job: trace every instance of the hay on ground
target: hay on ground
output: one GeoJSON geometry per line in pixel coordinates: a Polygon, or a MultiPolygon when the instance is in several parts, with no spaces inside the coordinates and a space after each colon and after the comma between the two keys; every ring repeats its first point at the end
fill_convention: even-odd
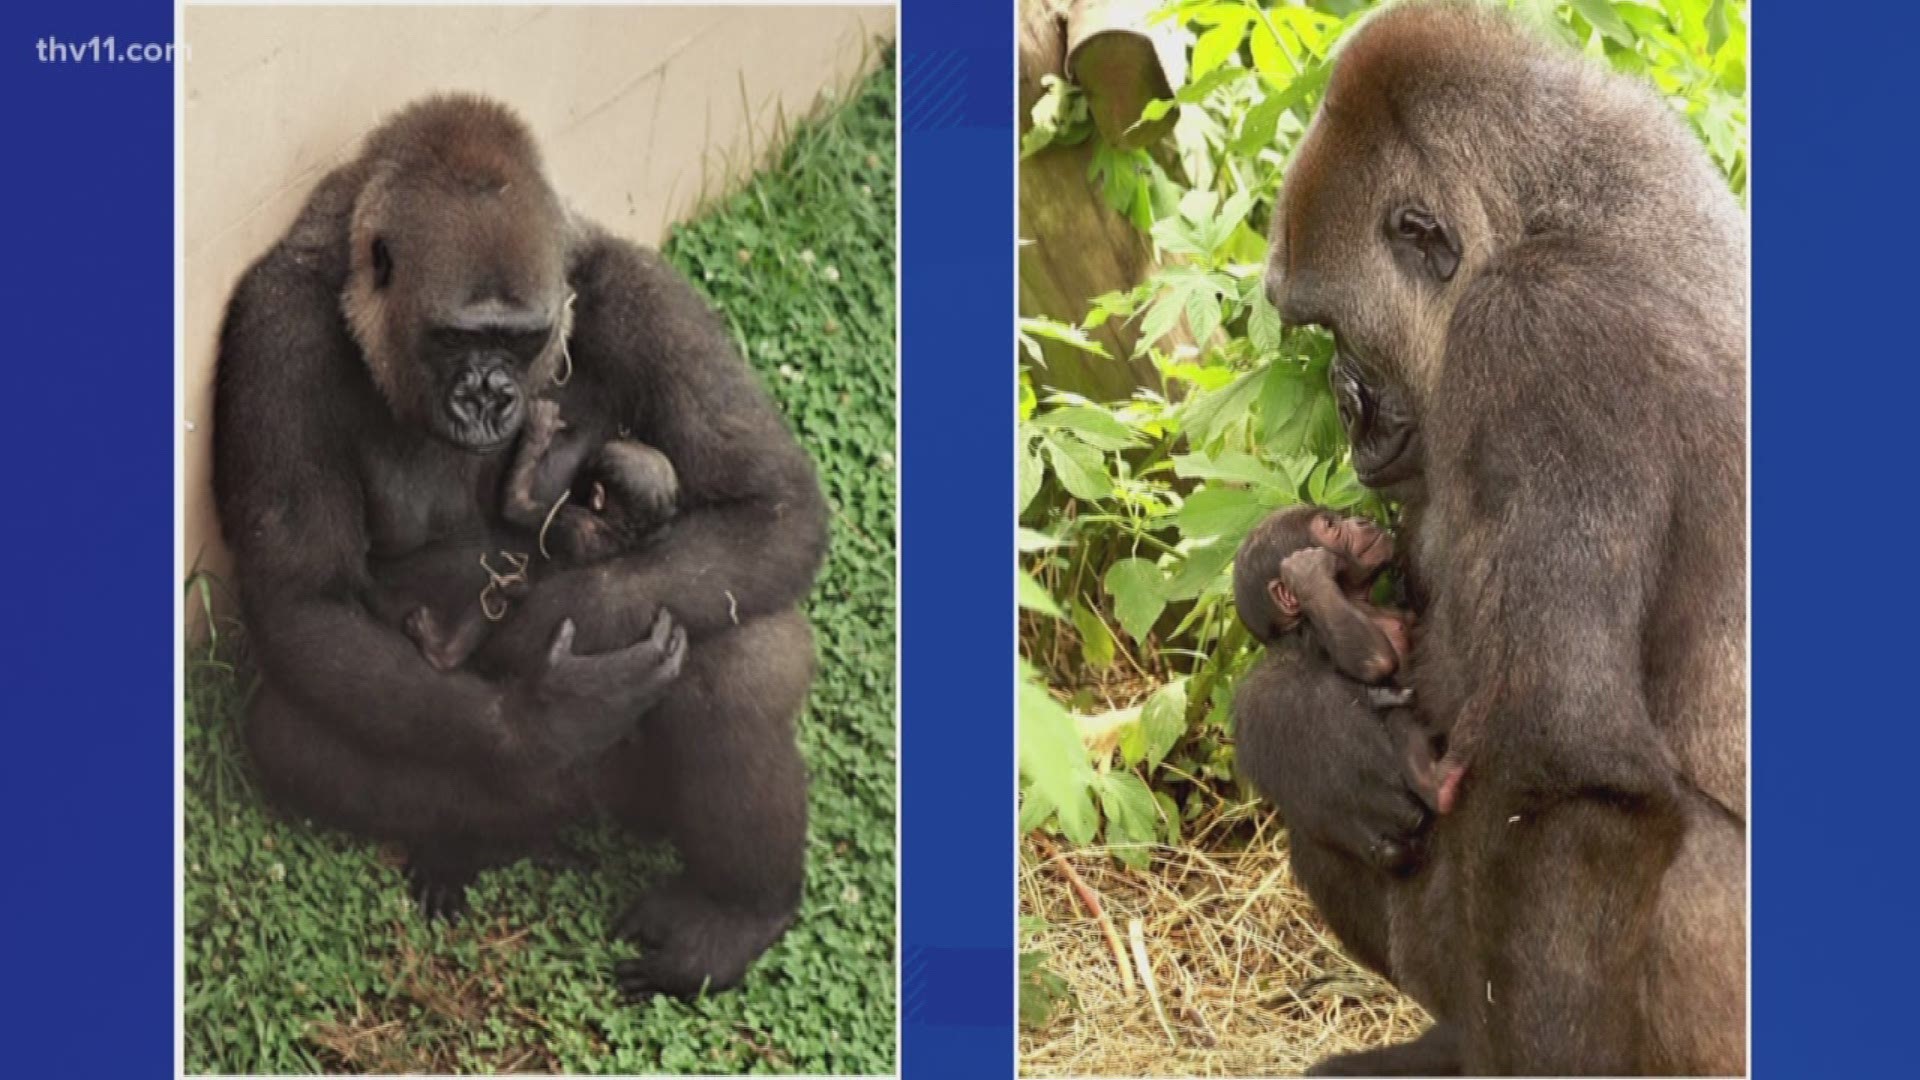
{"type": "Polygon", "coordinates": [[[1046,967],[1070,986],[1074,1001],[1058,1006],[1043,1028],[1020,1032],[1020,1070],[1023,1076],[1293,1076],[1329,1054],[1384,1045],[1414,1037],[1431,1022],[1420,1007],[1347,956],[1290,874],[1284,830],[1269,812],[1254,818],[1250,843],[1240,815],[1212,815],[1181,848],[1154,848],[1150,866],[1136,871],[1119,865],[1105,848],[1085,848],[1059,854],[1094,894],[1123,942],[1129,965],[1144,950],[1151,978],[1126,978],[1104,928],[1088,914],[1060,866],[1029,843],[1022,852],[1020,914],[1045,919],[1045,929],[1023,935],[1021,949],[1049,952],[1046,967]],[[1149,996],[1148,986],[1157,987],[1158,1010],[1149,996]]]}

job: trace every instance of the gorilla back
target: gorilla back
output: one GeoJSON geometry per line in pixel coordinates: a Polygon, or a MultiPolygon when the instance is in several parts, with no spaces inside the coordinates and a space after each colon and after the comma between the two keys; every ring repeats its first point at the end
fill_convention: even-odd
{"type": "Polygon", "coordinates": [[[648,890],[622,923],[647,949],[621,968],[622,985],[633,994],[728,987],[789,922],[799,900],[805,842],[805,777],[792,730],[812,676],[812,639],[798,610],[824,555],[826,511],[811,463],[697,294],[655,255],[567,214],[546,180],[531,135],[507,109],[486,99],[446,95],[414,104],[372,133],[358,158],[324,178],[287,234],[237,284],[222,327],[216,384],[214,491],[264,684],[246,719],[246,742],[270,795],[326,823],[405,844],[415,886],[430,910],[455,908],[476,869],[530,850],[562,825],[598,810],[675,841],[685,870],[648,890]],[[370,563],[447,545],[532,553],[537,539],[501,515],[502,477],[532,399],[546,395],[587,428],[627,432],[663,453],[679,474],[680,508],[673,529],[643,549],[580,568],[543,565],[470,668],[435,671],[399,628],[369,613],[370,563]],[[667,642],[686,638],[684,665],[667,642]]]}

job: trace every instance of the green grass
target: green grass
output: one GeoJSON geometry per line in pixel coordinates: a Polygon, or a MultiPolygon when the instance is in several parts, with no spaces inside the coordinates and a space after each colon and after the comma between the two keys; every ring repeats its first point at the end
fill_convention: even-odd
{"type": "Polygon", "coordinates": [[[710,297],[816,460],[835,513],[831,553],[809,605],[822,660],[800,735],[812,776],[808,890],[798,923],[734,991],[695,1001],[621,1005],[610,972],[631,950],[608,942],[607,921],[670,856],[596,827],[575,838],[601,861],[594,873],[552,872],[525,864],[482,875],[468,917],[453,926],[428,926],[413,910],[391,851],[277,815],[259,801],[237,741],[237,719],[251,683],[237,629],[228,625],[189,660],[186,720],[186,1065],[189,1071],[891,1072],[894,1067],[895,832],[894,647],[894,75],[890,58],[839,109],[799,127],[774,166],[673,234],[664,251],[710,297]]]}

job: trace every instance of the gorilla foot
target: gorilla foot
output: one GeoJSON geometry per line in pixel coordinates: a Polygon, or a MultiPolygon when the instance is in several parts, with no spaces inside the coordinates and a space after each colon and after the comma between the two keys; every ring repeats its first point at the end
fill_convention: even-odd
{"type": "Polygon", "coordinates": [[[737,986],[749,965],[782,935],[795,917],[791,910],[772,914],[747,911],[717,903],[682,880],[673,880],[646,891],[621,917],[614,928],[617,937],[641,945],[645,955],[616,964],[615,977],[624,999],[639,1002],[660,993],[683,998],[737,986]]]}
{"type": "Polygon", "coordinates": [[[1325,1059],[1306,1071],[1306,1076],[1351,1076],[1457,1076],[1462,1074],[1460,1038],[1457,1027],[1443,1023],[1437,1023],[1420,1036],[1408,1042],[1371,1050],[1338,1055],[1325,1059]]]}
{"type": "Polygon", "coordinates": [[[455,921],[468,909],[466,890],[475,880],[478,870],[469,862],[444,860],[410,853],[405,871],[410,894],[418,904],[424,916],[430,920],[455,921]]]}

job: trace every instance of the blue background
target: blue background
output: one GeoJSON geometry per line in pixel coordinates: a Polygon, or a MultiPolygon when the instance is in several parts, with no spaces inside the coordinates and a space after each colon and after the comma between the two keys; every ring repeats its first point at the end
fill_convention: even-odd
{"type": "MultiPolygon", "coordinates": [[[[4,876],[9,1074],[154,1075],[172,1071],[174,601],[181,577],[173,557],[172,72],[163,65],[38,64],[34,38],[167,40],[173,16],[165,3],[9,4],[3,45],[8,113],[6,270],[12,293],[6,365],[15,402],[0,430],[11,483],[0,560],[7,576],[0,716],[10,733],[0,784],[9,841],[4,876]]],[[[1906,682],[1917,644],[1908,583],[1917,371],[1912,52],[1920,36],[1920,4],[1840,4],[1809,34],[1810,9],[1761,1],[1754,5],[1754,1004],[1755,1072],[1768,1076],[1907,1068],[1916,902],[1911,798],[1920,790],[1920,711],[1906,682]]],[[[909,1077],[997,1077],[1012,1073],[1012,624],[1007,511],[1012,502],[1012,3],[906,0],[902,43],[904,494],[903,1064],[909,1077]]]]}
{"type": "Polygon", "coordinates": [[[903,1068],[907,1077],[1001,1077],[1013,1074],[1014,813],[1012,549],[1014,412],[1012,4],[913,0],[903,5],[902,68],[902,432],[903,685],[902,690],[903,1068]]]}

